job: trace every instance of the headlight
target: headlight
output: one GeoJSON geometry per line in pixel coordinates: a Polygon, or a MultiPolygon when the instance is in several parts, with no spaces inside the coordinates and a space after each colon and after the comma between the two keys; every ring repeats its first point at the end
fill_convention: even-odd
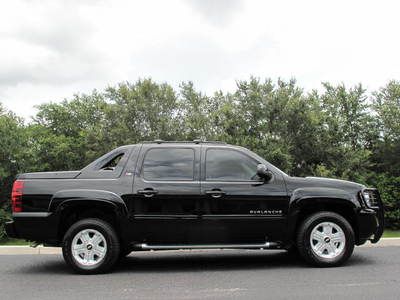
{"type": "Polygon", "coordinates": [[[365,204],[369,207],[373,207],[372,206],[370,195],[368,191],[365,191],[362,193],[365,204]]]}
{"type": "Polygon", "coordinates": [[[362,192],[362,196],[363,200],[367,207],[371,207],[370,208],[379,206],[378,201],[379,194],[378,193],[375,189],[367,189],[363,191],[362,192]]]}

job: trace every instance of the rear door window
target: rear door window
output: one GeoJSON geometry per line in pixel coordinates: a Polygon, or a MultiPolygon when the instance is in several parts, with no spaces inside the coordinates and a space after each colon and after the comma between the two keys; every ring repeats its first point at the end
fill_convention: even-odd
{"type": "Polygon", "coordinates": [[[194,179],[194,150],[190,148],[155,148],[148,151],[147,152],[144,159],[143,168],[143,179],[151,181],[165,180],[170,181],[190,181],[194,179]]]}

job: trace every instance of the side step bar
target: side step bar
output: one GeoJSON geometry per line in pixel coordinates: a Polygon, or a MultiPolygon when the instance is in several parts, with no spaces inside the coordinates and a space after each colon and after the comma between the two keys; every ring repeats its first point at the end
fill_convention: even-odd
{"type": "Polygon", "coordinates": [[[168,245],[150,245],[145,243],[139,244],[135,244],[133,248],[144,250],[170,250],[193,249],[276,249],[280,248],[280,244],[276,242],[264,242],[266,243],[252,244],[207,244],[203,245],[195,244],[168,245]]]}

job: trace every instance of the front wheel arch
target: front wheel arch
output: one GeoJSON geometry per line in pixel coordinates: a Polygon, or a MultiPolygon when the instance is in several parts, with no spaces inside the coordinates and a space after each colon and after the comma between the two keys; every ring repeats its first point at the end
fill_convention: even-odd
{"type": "Polygon", "coordinates": [[[320,212],[332,212],[338,214],[347,220],[351,225],[355,235],[356,244],[358,244],[358,223],[356,213],[353,204],[347,200],[337,199],[320,199],[310,198],[308,202],[298,206],[295,210],[293,209],[290,213],[288,227],[288,238],[291,243],[295,243],[296,238],[299,228],[306,218],[307,218],[313,214],[320,212]]]}

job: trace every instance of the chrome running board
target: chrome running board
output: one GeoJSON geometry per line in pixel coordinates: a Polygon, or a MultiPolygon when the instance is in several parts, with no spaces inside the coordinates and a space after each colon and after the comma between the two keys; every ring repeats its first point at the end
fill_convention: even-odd
{"type": "Polygon", "coordinates": [[[280,248],[280,244],[276,242],[264,242],[266,243],[252,244],[207,244],[203,245],[195,244],[165,245],[150,245],[146,243],[136,244],[135,243],[134,248],[145,250],[170,250],[193,249],[269,249],[273,248],[275,249],[280,248]]]}

